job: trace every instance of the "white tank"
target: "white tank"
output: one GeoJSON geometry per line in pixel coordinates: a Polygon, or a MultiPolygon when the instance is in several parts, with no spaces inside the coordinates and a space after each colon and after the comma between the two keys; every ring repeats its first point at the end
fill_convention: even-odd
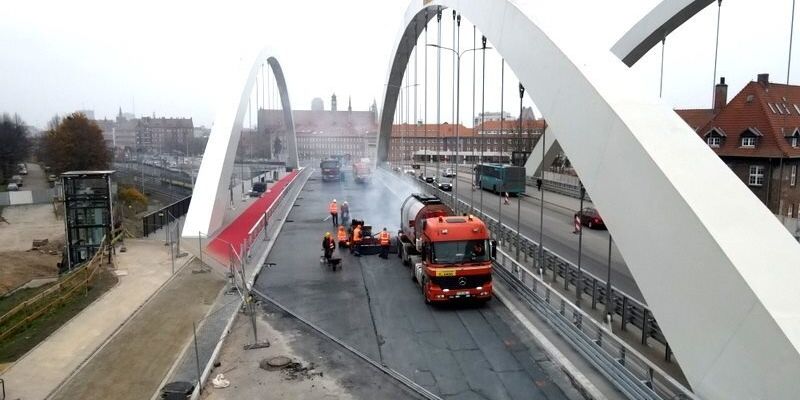
{"type": "Polygon", "coordinates": [[[439,198],[430,195],[417,193],[409,196],[403,203],[401,207],[401,230],[413,243],[417,238],[416,234],[417,229],[421,229],[421,222],[425,219],[440,216],[448,216],[453,215],[452,211],[447,205],[443,204],[439,198]]]}

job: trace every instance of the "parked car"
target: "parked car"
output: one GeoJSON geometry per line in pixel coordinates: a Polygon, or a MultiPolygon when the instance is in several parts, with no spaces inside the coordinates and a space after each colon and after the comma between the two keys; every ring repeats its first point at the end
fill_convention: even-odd
{"type": "Polygon", "coordinates": [[[580,223],[592,229],[606,229],[604,222],[598,211],[594,208],[588,207],[582,210],[575,213],[573,218],[580,218],[580,223]]]}
{"type": "Polygon", "coordinates": [[[448,168],[444,170],[443,176],[449,178],[455,177],[456,175],[453,169],[452,168],[448,168]]]}
{"type": "Polygon", "coordinates": [[[18,173],[22,175],[27,175],[28,173],[28,171],[25,163],[19,163],[18,166],[18,173]]]}
{"type": "Polygon", "coordinates": [[[23,178],[19,175],[14,175],[13,177],[12,175],[11,181],[17,185],[19,187],[23,186],[23,178]]]}
{"type": "Polygon", "coordinates": [[[7,186],[7,191],[18,191],[19,189],[19,187],[14,183],[9,183],[7,186]]]}

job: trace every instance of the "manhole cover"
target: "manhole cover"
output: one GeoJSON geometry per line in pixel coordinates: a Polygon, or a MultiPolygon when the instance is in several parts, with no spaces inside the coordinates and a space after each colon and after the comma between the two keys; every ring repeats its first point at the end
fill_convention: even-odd
{"type": "Polygon", "coordinates": [[[285,356],[277,356],[272,358],[263,360],[260,364],[262,369],[275,368],[281,368],[285,367],[293,361],[291,359],[285,356]]]}

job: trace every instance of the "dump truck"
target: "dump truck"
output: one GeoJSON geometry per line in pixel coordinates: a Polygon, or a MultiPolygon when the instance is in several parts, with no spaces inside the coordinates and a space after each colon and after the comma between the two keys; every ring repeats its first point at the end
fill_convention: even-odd
{"type": "Polygon", "coordinates": [[[401,229],[398,233],[397,251],[404,264],[411,266],[412,278],[420,285],[426,303],[451,301],[458,299],[472,299],[487,301],[492,297],[492,261],[495,255],[496,243],[490,239],[489,231],[480,219],[471,215],[455,215],[453,211],[437,197],[425,194],[411,194],[401,205],[401,229]]]}
{"type": "Polygon", "coordinates": [[[323,182],[332,181],[344,181],[344,175],[341,170],[341,162],[336,159],[329,159],[327,160],[322,160],[320,164],[320,168],[322,173],[322,178],[323,182]]]}

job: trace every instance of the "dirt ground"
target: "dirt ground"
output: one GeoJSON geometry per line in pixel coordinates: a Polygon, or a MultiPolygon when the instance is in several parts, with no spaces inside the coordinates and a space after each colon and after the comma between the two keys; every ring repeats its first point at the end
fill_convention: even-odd
{"type": "Polygon", "coordinates": [[[0,220],[0,295],[5,293],[35,278],[52,277],[57,275],[57,264],[61,259],[61,254],[63,245],[64,229],[63,221],[56,218],[51,204],[4,207],[2,211],[2,220],[0,220]],[[49,239],[49,244],[40,250],[31,250],[33,239],[49,239]]]}

